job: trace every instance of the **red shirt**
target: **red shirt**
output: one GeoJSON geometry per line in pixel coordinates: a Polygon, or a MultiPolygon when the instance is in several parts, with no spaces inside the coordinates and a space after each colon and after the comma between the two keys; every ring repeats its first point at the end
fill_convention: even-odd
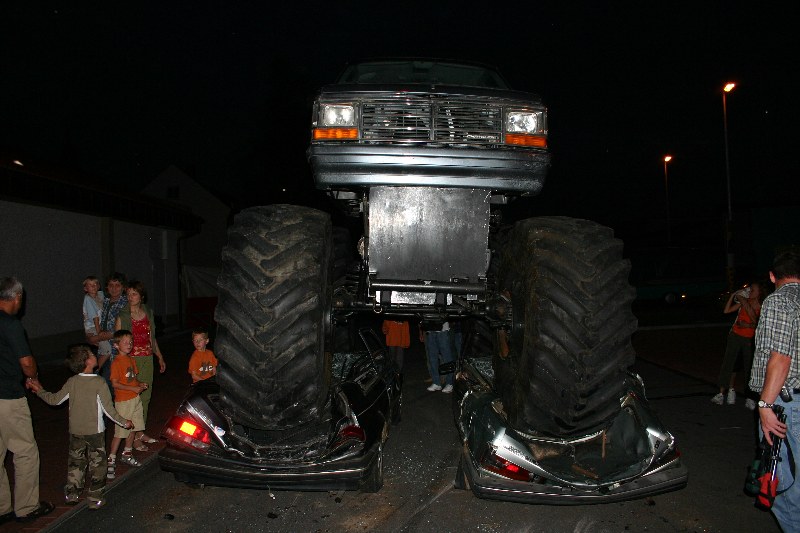
{"type": "MultiPolygon", "coordinates": [[[[736,319],[733,325],[732,330],[735,334],[745,338],[753,338],[755,334],[756,323],[750,318],[742,305],[738,311],[736,319]]],[[[759,311],[756,311],[756,319],[758,319],[759,311]]]]}
{"type": "Polygon", "coordinates": [[[390,347],[395,346],[404,348],[408,348],[410,345],[410,334],[408,321],[403,321],[385,320],[382,326],[382,330],[386,337],[386,346],[390,347]]]}
{"type": "Polygon", "coordinates": [[[141,356],[148,356],[152,355],[151,333],[151,326],[145,314],[145,317],[140,320],[131,319],[133,339],[133,349],[130,355],[134,357],[141,356]]]}

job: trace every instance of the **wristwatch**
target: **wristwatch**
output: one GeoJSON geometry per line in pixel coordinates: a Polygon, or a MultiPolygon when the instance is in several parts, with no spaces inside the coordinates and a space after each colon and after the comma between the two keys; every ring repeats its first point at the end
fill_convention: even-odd
{"type": "Polygon", "coordinates": [[[773,406],[773,404],[768,403],[764,402],[766,401],[760,400],[757,402],[757,406],[760,408],[770,408],[770,410],[773,406]]]}

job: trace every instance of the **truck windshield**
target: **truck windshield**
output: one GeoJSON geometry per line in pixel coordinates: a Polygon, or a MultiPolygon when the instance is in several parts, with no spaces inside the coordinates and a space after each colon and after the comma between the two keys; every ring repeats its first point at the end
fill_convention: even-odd
{"type": "Polygon", "coordinates": [[[338,84],[397,84],[420,83],[507,89],[507,85],[497,72],[475,65],[430,61],[381,61],[360,63],[349,66],[339,78],[338,84]]]}

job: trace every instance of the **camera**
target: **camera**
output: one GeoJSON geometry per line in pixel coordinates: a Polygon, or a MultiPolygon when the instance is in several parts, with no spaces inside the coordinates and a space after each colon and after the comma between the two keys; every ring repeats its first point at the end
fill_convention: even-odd
{"type": "Polygon", "coordinates": [[[793,399],[791,391],[784,385],[781,389],[780,394],[780,398],[785,402],[789,402],[793,399]]]}
{"type": "Polygon", "coordinates": [[[748,286],[736,292],[736,295],[742,298],[749,298],[751,293],[751,287],[748,286]]]}

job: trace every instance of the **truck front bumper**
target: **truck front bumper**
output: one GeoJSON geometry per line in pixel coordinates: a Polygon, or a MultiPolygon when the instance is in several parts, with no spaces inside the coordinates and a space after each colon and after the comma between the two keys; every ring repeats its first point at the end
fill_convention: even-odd
{"type": "Polygon", "coordinates": [[[336,144],[312,144],[307,153],[317,187],[322,190],[364,188],[377,185],[473,188],[528,195],[536,195],[541,191],[550,162],[550,155],[546,150],[532,149],[449,148],[426,146],[395,146],[350,144],[340,143],[336,144]]]}

